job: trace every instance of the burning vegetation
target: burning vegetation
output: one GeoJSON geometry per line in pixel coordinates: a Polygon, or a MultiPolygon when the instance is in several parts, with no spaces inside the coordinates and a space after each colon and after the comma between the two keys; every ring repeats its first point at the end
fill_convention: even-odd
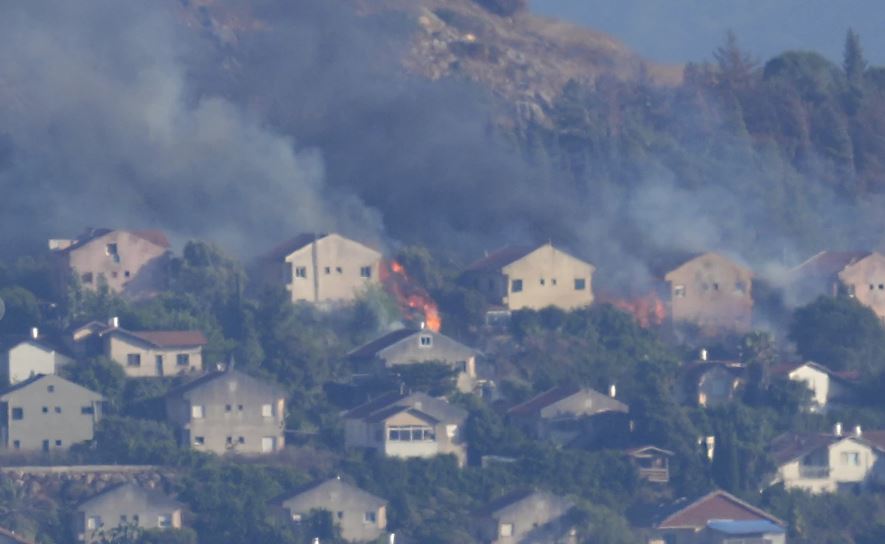
{"type": "Polygon", "coordinates": [[[408,274],[402,265],[395,261],[384,261],[381,267],[381,280],[385,290],[396,300],[404,317],[408,320],[422,322],[426,328],[438,333],[441,328],[441,319],[437,305],[427,291],[412,278],[408,274]]]}
{"type": "Polygon", "coordinates": [[[666,321],[668,314],[665,302],[655,292],[652,292],[631,298],[619,298],[600,296],[598,301],[610,304],[616,308],[632,315],[638,324],[644,328],[655,327],[661,325],[666,321]]]}

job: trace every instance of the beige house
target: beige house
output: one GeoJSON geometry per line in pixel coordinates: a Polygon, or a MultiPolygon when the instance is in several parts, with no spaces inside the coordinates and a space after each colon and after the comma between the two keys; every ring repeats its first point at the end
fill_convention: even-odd
{"type": "Polygon", "coordinates": [[[380,284],[381,253],[363,244],[334,233],[328,234],[307,233],[299,235],[275,248],[261,259],[260,265],[262,277],[270,284],[281,285],[289,292],[292,302],[330,303],[352,301],[368,286],[380,284]]]}
{"type": "Polygon", "coordinates": [[[846,294],[874,311],[879,318],[885,320],[885,256],[877,252],[859,251],[824,251],[812,257],[791,271],[789,284],[787,290],[791,301],[798,303],[805,303],[822,294],[833,296],[840,294],[846,294]]]}
{"type": "Polygon", "coordinates": [[[835,372],[812,361],[802,362],[782,365],[773,369],[771,374],[793,381],[805,384],[811,392],[811,401],[806,410],[813,413],[824,413],[834,404],[851,399],[857,392],[857,386],[856,377],[850,372],[835,372]]]}
{"type": "Polygon", "coordinates": [[[596,267],[554,247],[550,242],[537,247],[506,247],[491,253],[470,265],[464,272],[462,278],[464,283],[482,292],[492,306],[508,310],[537,309],[553,306],[568,310],[588,306],[593,303],[592,277],[596,267]]]}
{"type": "Polygon", "coordinates": [[[113,534],[115,529],[130,526],[145,529],[180,529],[182,525],[182,505],[157,490],[143,488],[130,482],[110,487],[97,495],[81,503],[77,508],[74,515],[75,536],[78,542],[106,542],[113,534]]]}
{"type": "Polygon", "coordinates": [[[165,377],[198,372],[203,370],[202,350],[208,341],[202,331],[130,331],[117,326],[112,326],[99,333],[103,341],[105,355],[122,366],[128,377],[165,377]]]}
{"type": "Polygon", "coordinates": [[[73,361],[71,357],[61,352],[56,343],[41,335],[37,328],[32,328],[28,336],[20,335],[4,337],[0,337],[0,378],[5,386],[21,382],[39,374],[55,374],[58,368],[73,361]]]}
{"type": "Polygon", "coordinates": [[[769,486],[782,482],[786,489],[801,489],[813,494],[843,491],[854,491],[873,483],[881,483],[884,472],[882,466],[885,453],[881,445],[882,431],[875,431],[866,436],[858,426],[850,434],[843,434],[841,424],[836,424],[833,433],[790,433],[776,437],[771,446],[770,455],[777,468],[776,473],[769,481],[769,486]]]}
{"type": "Polygon", "coordinates": [[[49,241],[49,247],[54,258],[55,282],[59,293],[66,293],[72,273],[78,278],[84,289],[94,290],[105,281],[111,291],[130,296],[147,296],[162,290],[166,286],[169,242],[164,233],[156,230],[141,230],[137,231],[102,229],[90,229],[76,239],[54,239],[49,241]]]}
{"type": "Polygon", "coordinates": [[[388,501],[365,491],[336,477],[311,483],[288,493],[277,501],[277,506],[285,512],[285,517],[295,524],[301,523],[313,511],[326,511],[332,514],[332,520],[340,528],[342,538],[349,542],[373,542],[386,532],[387,520],[387,507],[388,501]]]}
{"type": "Polygon", "coordinates": [[[573,521],[568,516],[575,506],[571,501],[545,491],[523,490],[500,497],[476,513],[478,533],[481,542],[489,544],[577,544],[578,537],[573,521]]]}
{"type": "Polygon", "coordinates": [[[389,393],[343,413],[345,425],[345,445],[347,449],[363,448],[377,451],[384,456],[406,458],[435,456],[441,454],[454,454],[462,467],[466,460],[466,444],[463,438],[463,430],[468,414],[466,410],[422,393],[407,394],[389,393]]]}
{"type": "Polygon", "coordinates": [[[753,301],[751,291],[753,274],[747,267],[716,253],[709,252],[677,260],[680,264],[663,275],[669,287],[669,302],[671,319],[676,324],[685,323],[695,325],[705,334],[714,334],[724,331],[746,332],[751,329],[753,301]]]}

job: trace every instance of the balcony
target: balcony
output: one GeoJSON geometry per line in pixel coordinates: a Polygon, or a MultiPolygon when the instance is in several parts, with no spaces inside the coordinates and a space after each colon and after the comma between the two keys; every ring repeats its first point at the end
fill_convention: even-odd
{"type": "Polygon", "coordinates": [[[669,472],[667,468],[645,468],[639,467],[639,477],[650,482],[659,483],[667,483],[669,480],[669,472]]]}
{"type": "Polygon", "coordinates": [[[799,476],[803,479],[827,479],[830,475],[830,468],[827,466],[801,465],[799,467],[799,476]]]}

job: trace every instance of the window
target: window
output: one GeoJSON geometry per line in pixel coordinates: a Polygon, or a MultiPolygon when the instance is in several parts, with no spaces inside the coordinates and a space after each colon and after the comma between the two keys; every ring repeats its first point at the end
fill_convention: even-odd
{"type": "Polygon", "coordinates": [[[302,515],[299,513],[292,512],[291,517],[292,517],[292,521],[296,523],[300,523],[302,520],[302,515]]]}
{"type": "Polygon", "coordinates": [[[23,418],[23,408],[19,407],[16,407],[12,408],[12,419],[15,420],[22,420],[23,418]]]}
{"type": "Polygon", "coordinates": [[[20,441],[18,440],[14,440],[13,443],[13,448],[16,449],[20,449],[20,441]]]}
{"type": "Polygon", "coordinates": [[[97,529],[103,527],[103,523],[100,516],[91,516],[87,518],[86,524],[86,528],[92,530],[97,529]]]}
{"type": "Polygon", "coordinates": [[[189,354],[177,354],[176,357],[176,364],[179,366],[188,366],[189,364],[189,354]]]}
{"type": "Polygon", "coordinates": [[[205,438],[202,436],[196,436],[194,439],[194,445],[201,446],[205,444],[205,438]]]}
{"type": "Polygon", "coordinates": [[[81,275],[81,279],[82,283],[87,284],[92,284],[93,282],[93,274],[92,272],[88,272],[81,275]]]}
{"type": "Polygon", "coordinates": [[[685,285],[675,285],[674,284],[672,293],[674,298],[682,298],[686,296],[686,289],[685,285]]]}
{"type": "Polygon", "coordinates": [[[875,285],[873,284],[869,284],[869,290],[872,291],[875,289],[875,285]]]}
{"type": "Polygon", "coordinates": [[[847,288],[847,295],[850,297],[855,297],[856,289],[854,285],[848,285],[847,288]]]}
{"type": "Polygon", "coordinates": [[[110,243],[106,245],[106,255],[111,256],[118,255],[118,245],[115,243],[110,243]]]}
{"type": "Polygon", "coordinates": [[[118,276],[118,272],[116,271],[112,271],[111,273],[111,277],[113,278],[117,278],[118,276]]]}
{"type": "Polygon", "coordinates": [[[719,291],[719,283],[714,282],[712,285],[713,290],[715,291],[719,291]]]}
{"type": "Polygon", "coordinates": [[[342,267],[336,267],[336,273],[341,274],[343,273],[342,267]]]}
{"type": "Polygon", "coordinates": [[[261,415],[264,417],[272,417],[273,415],[272,405],[270,404],[263,404],[261,408],[261,415]]]}
{"type": "Polygon", "coordinates": [[[375,523],[377,520],[377,516],[376,512],[370,511],[364,513],[364,522],[367,523],[375,523]]]}
{"type": "Polygon", "coordinates": [[[499,536],[504,537],[511,537],[513,534],[513,523],[501,523],[499,527],[499,536]]]}
{"type": "Polygon", "coordinates": [[[194,419],[199,419],[204,417],[203,405],[191,405],[191,417],[194,419]]]}
{"type": "Polygon", "coordinates": [[[544,286],[545,284],[545,280],[544,278],[540,278],[539,282],[541,286],[544,286]]]}
{"type": "Polygon", "coordinates": [[[422,347],[432,347],[433,341],[433,337],[429,335],[420,335],[419,338],[419,346],[422,347]]]}
{"type": "Polygon", "coordinates": [[[54,385],[51,385],[47,386],[47,391],[51,393],[55,391],[54,385]]]}
{"type": "Polygon", "coordinates": [[[329,267],[324,267],[324,273],[327,274],[327,275],[331,273],[331,268],[329,267]]]}
{"type": "Polygon", "coordinates": [[[54,412],[58,414],[62,413],[62,408],[60,406],[56,406],[54,410],[56,411],[54,412]]]}
{"type": "Polygon", "coordinates": [[[157,519],[157,523],[158,527],[163,528],[168,528],[172,526],[172,518],[171,514],[160,514],[157,519]]]}
{"type": "Polygon", "coordinates": [[[132,367],[141,367],[141,354],[127,354],[127,366],[132,367]]]}
{"type": "Polygon", "coordinates": [[[46,414],[49,411],[47,406],[43,406],[42,409],[42,413],[46,414]]]}
{"type": "Polygon", "coordinates": [[[233,445],[233,437],[231,436],[227,436],[226,439],[226,445],[230,447],[231,446],[233,445]]]}
{"type": "Polygon", "coordinates": [[[225,407],[225,412],[231,412],[233,407],[232,406],[231,404],[226,404],[225,407]]]}
{"type": "Polygon", "coordinates": [[[130,276],[131,275],[129,270],[125,270],[124,272],[124,276],[125,278],[129,278],[130,276]]]}
{"type": "Polygon", "coordinates": [[[124,515],[120,515],[120,525],[125,525],[129,522],[128,521],[127,515],[123,514],[124,515]]]}
{"type": "Polygon", "coordinates": [[[843,465],[860,466],[860,456],[859,452],[841,452],[841,461],[843,465]]]}
{"type": "Polygon", "coordinates": [[[586,280],[583,278],[575,278],[574,283],[574,289],[577,290],[585,290],[586,288],[586,280]]]}
{"type": "Polygon", "coordinates": [[[242,404],[238,404],[237,407],[239,412],[243,412],[244,410],[244,405],[242,404]]]}
{"type": "Polygon", "coordinates": [[[372,276],[372,267],[370,266],[365,266],[360,268],[360,276],[364,278],[371,278],[372,276]]]}
{"type": "Polygon", "coordinates": [[[93,406],[85,406],[81,407],[81,414],[86,415],[90,415],[94,414],[94,410],[93,406]]]}
{"type": "Polygon", "coordinates": [[[239,437],[238,438],[238,443],[241,444],[245,444],[245,437],[241,436],[239,437]]]}
{"type": "Polygon", "coordinates": [[[557,282],[556,278],[552,278],[551,280],[551,284],[554,286],[558,285],[557,284],[557,282]]]}
{"type": "Polygon", "coordinates": [[[511,281],[511,292],[515,293],[520,292],[523,290],[523,281],[520,279],[515,279],[511,281]]]}
{"type": "Polygon", "coordinates": [[[882,283],[878,284],[878,289],[881,290],[885,290],[885,284],[880,284],[882,283]]]}
{"type": "Polygon", "coordinates": [[[340,519],[338,520],[343,519],[344,513],[343,511],[338,511],[337,514],[337,518],[340,519]]]}
{"type": "Polygon", "coordinates": [[[398,426],[388,428],[388,441],[401,441],[405,442],[416,441],[431,441],[435,439],[433,431],[431,427],[406,426],[398,426]]]}
{"type": "Polygon", "coordinates": [[[140,521],[139,515],[138,514],[134,514],[132,518],[132,523],[134,526],[138,526],[140,521]]]}
{"type": "Polygon", "coordinates": [[[300,278],[306,278],[307,276],[307,268],[303,266],[300,266],[295,268],[295,277],[300,278]]]}
{"type": "Polygon", "coordinates": [[[55,440],[55,446],[58,447],[62,447],[62,440],[55,440]]]}

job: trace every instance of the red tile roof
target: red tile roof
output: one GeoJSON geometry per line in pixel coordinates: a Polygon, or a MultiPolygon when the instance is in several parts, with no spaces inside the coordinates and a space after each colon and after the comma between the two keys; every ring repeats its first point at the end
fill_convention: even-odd
{"type": "Polygon", "coordinates": [[[703,529],[710,520],[735,520],[739,521],[752,520],[767,520],[782,526],[786,525],[783,521],[753,506],[722,490],[717,490],[677,510],[657,524],[658,529],[688,528],[703,529]]]}
{"type": "Polygon", "coordinates": [[[842,437],[837,437],[828,433],[786,433],[776,437],[772,442],[770,446],[769,453],[772,459],[778,466],[806,455],[819,448],[828,446],[833,443],[842,439],[842,437]]]}
{"type": "Polygon", "coordinates": [[[132,331],[120,328],[109,328],[99,334],[103,335],[112,334],[116,332],[122,334],[134,337],[157,347],[186,347],[207,345],[208,341],[206,337],[202,331],[132,331]]]}
{"type": "Polygon", "coordinates": [[[168,248],[170,243],[165,233],[158,229],[147,229],[143,230],[131,231],[132,234],[142,238],[161,247],[168,248]]]}
{"type": "Polygon", "coordinates": [[[486,271],[490,271],[497,270],[522,258],[535,250],[541,246],[506,246],[488,254],[484,257],[474,262],[465,269],[465,272],[486,271]]]}
{"type": "Polygon", "coordinates": [[[793,269],[792,274],[797,276],[826,277],[831,277],[836,275],[846,267],[863,259],[873,254],[868,251],[855,251],[823,251],[813,256],[793,269]]]}
{"type": "Polygon", "coordinates": [[[279,244],[264,255],[265,259],[276,261],[280,261],[294,252],[316,241],[326,237],[327,233],[300,233],[294,237],[279,244]]]}

